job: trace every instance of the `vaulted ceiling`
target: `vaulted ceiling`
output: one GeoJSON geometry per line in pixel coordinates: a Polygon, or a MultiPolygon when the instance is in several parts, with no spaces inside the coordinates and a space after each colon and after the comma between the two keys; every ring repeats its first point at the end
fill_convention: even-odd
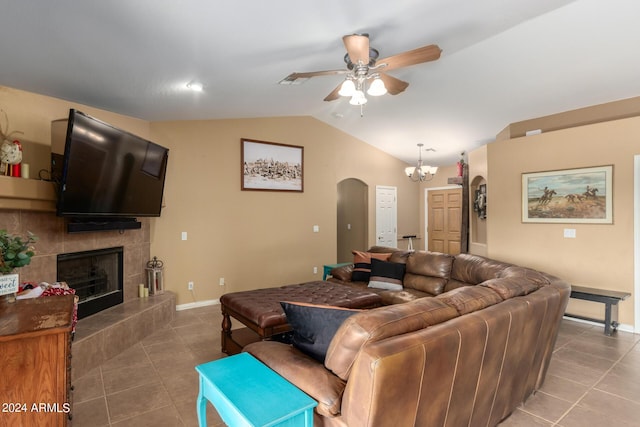
{"type": "Polygon", "coordinates": [[[193,0],[94,0],[0,1],[0,84],[73,101],[152,121],[310,115],[412,164],[417,156],[417,143],[436,150],[423,153],[427,164],[440,165],[455,163],[460,153],[485,144],[509,123],[582,107],[640,95],[640,55],[636,54],[640,41],[640,3],[636,0],[418,0],[229,1],[193,0]],[[342,81],[341,75],[315,77],[299,85],[278,85],[289,73],[344,68],[342,35],[366,32],[382,58],[429,44],[438,44],[443,51],[439,60],[388,72],[410,84],[404,93],[371,98],[362,110],[343,98],[328,103],[322,99],[342,81]],[[185,85],[195,79],[205,86],[201,93],[190,92],[185,85]]]}

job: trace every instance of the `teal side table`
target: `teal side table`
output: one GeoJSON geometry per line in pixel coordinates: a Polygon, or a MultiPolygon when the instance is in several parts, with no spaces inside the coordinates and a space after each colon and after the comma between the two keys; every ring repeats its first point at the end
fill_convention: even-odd
{"type": "Polygon", "coordinates": [[[224,422],[229,426],[274,427],[313,427],[313,410],[318,403],[247,352],[235,355],[196,366],[196,370],[199,374],[199,392],[197,400],[197,411],[199,426],[206,427],[206,410],[207,400],[213,404],[224,422]]]}
{"type": "Polygon", "coordinates": [[[337,264],[332,264],[324,265],[323,278],[323,280],[326,280],[330,273],[333,268],[336,268],[352,264],[353,263],[339,263],[337,264]]]}

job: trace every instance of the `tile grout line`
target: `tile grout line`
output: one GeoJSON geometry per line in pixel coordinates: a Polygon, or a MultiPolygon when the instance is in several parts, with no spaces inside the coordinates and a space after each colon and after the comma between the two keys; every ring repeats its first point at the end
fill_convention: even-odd
{"type": "MultiPolygon", "coordinates": [[[[621,360],[629,354],[633,349],[637,343],[628,350],[615,361],[612,364],[595,382],[592,386],[585,391],[558,419],[553,425],[553,427],[557,427],[561,426],[560,422],[569,414],[569,412],[579,405],[579,404],[590,391],[596,390],[600,391],[596,387],[613,369],[617,365],[619,364],[621,360]]],[[[620,396],[615,395],[619,398],[620,396]]]]}
{"type": "MultiPolygon", "coordinates": [[[[550,394],[538,389],[534,394],[541,393],[556,399],[564,401],[572,405],[555,421],[551,420],[535,414],[528,411],[524,408],[524,404],[522,404],[520,410],[521,410],[529,415],[545,421],[551,424],[551,427],[561,427],[560,422],[571,410],[575,408],[582,399],[602,380],[613,367],[633,349],[633,345],[630,350],[629,350],[616,361],[610,361],[612,364],[576,401],[572,403],[572,402],[550,394]]],[[[592,330],[594,328],[590,328],[582,332],[574,338],[572,338],[559,347],[553,349],[552,355],[557,357],[555,353],[563,348],[569,347],[572,342],[578,342],[580,337],[584,337],[588,331],[592,330]]],[[[573,382],[572,380],[565,378],[565,380],[573,382]]],[[[608,361],[607,359],[602,359],[608,361]]]]}
{"type": "Polygon", "coordinates": [[[100,375],[100,380],[102,388],[104,403],[107,410],[107,416],[108,426],[110,427],[112,426],[110,409],[108,403],[106,389],[105,385],[103,372],[102,368],[102,364],[98,367],[100,375]]]}

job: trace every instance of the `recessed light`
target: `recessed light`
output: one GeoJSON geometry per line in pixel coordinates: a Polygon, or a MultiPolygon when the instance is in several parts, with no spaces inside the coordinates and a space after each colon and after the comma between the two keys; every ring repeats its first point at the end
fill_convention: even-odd
{"type": "Polygon", "coordinates": [[[204,87],[202,83],[195,81],[191,81],[193,82],[190,82],[185,86],[189,89],[196,92],[202,92],[204,87]]]}

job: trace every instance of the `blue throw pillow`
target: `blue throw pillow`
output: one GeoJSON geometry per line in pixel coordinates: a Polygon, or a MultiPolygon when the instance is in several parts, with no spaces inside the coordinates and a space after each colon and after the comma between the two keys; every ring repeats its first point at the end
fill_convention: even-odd
{"type": "Polygon", "coordinates": [[[296,302],[280,302],[287,318],[287,320],[293,331],[292,344],[301,351],[319,361],[324,362],[329,345],[337,330],[346,318],[347,318],[361,310],[356,310],[332,306],[318,305],[296,302]]]}

